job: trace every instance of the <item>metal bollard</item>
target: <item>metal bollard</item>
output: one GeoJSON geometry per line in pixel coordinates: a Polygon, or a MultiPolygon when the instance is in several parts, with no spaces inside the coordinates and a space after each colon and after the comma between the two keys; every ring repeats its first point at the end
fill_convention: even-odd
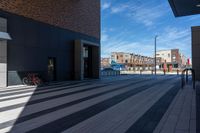
{"type": "Polygon", "coordinates": [[[196,82],[195,79],[196,81],[195,76],[195,72],[196,71],[192,70],[192,77],[193,85],[193,89],[197,88],[196,87],[196,83],[194,82],[196,82]]]}
{"type": "Polygon", "coordinates": [[[183,90],[185,83],[184,77],[186,77],[184,75],[185,71],[186,70],[182,71],[181,82],[181,87],[183,90]]]}
{"type": "Polygon", "coordinates": [[[177,75],[179,75],[179,70],[177,68],[177,75]]]}
{"type": "Polygon", "coordinates": [[[188,70],[186,70],[186,83],[188,83],[188,70]]]}

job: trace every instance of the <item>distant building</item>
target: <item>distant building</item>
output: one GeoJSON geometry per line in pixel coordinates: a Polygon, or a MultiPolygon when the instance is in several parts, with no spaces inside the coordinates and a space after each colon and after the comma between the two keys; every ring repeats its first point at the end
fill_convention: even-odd
{"type": "Polygon", "coordinates": [[[137,67],[152,67],[154,65],[153,61],[154,63],[154,58],[146,56],[136,54],[132,53],[118,52],[112,52],[111,55],[111,61],[114,61],[119,64],[124,64],[127,68],[131,69],[137,67]]]}
{"type": "MultiPolygon", "coordinates": [[[[185,55],[181,53],[180,55],[181,57],[181,67],[185,67],[187,65],[188,61],[187,59],[188,59],[185,55]]],[[[191,65],[191,64],[190,63],[190,65],[191,65]]]]}
{"type": "Polygon", "coordinates": [[[156,52],[156,54],[157,66],[158,64],[160,68],[164,68],[164,64],[166,64],[169,69],[169,67],[173,68],[176,68],[185,67],[187,62],[187,60],[185,56],[181,53],[180,53],[179,49],[171,49],[169,50],[161,50],[156,52]]]}

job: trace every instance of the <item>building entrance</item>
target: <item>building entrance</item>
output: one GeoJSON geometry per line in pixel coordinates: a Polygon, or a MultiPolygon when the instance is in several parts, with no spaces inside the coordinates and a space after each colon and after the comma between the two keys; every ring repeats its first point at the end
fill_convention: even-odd
{"type": "Polygon", "coordinates": [[[48,77],[49,81],[55,81],[56,79],[56,58],[52,57],[49,57],[48,60],[48,77]]]}
{"type": "Polygon", "coordinates": [[[85,78],[98,78],[100,77],[99,73],[100,63],[100,48],[99,44],[94,43],[82,40],[75,40],[74,53],[74,79],[78,80],[82,80],[85,78]]]}
{"type": "Polygon", "coordinates": [[[84,62],[84,78],[92,78],[92,50],[91,46],[84,45],[83,48],[83,56],[84,60],[83,58],[84,62]]]}

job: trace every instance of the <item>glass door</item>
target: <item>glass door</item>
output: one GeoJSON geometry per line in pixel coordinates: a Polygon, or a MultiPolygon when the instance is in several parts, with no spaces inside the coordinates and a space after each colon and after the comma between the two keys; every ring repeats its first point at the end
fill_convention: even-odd
{"type": "Polygon", "coordinates": [[[55,81],[56,79],[56,58],[52,57],[49,57],[48,60],[48,77],[49,81],[55,81]]]}

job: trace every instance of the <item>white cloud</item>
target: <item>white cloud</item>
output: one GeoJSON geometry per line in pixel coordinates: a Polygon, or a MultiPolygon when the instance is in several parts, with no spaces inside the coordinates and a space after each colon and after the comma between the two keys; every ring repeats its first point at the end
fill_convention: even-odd
{"type": "Polygon", "coordinates": [[[124,36],[127,36],[128,33],[125,31],[122,32],[114,36],[110,36],[105,32],[102,33],[102,35],[104,38],[102,38],[101,45],[101,49],[102,57],[109,57],[112,51],[113,52],[127,52],[139,54],[148,56],[152,56],[154,47],[153,42],[149,44],[148,43],[150,42],[141,41],[141,42],[131,41],[125,40],[128,39],[124,36]],[[106,40],[108,41],[105,41],[105,37],[106,37],[106,40]]]}
{"type": "Polygon", "coordinates": [[[153,3],[149,2],[145,2],[143,3],[137,0],[133,2],[128,2],[121,4],[116,5],[111,7],[110,10],[111,14],[116,14],[123,13],[123,15],[128,17],[128,18],[137,22],[145,25],[146,26],[152,26],[159,18],[163,17],[166,13],[170,11],[170,8],[166,8],[166,3],[165,3],[155,6],[150,5],[153,3]]]}
{"type": "Polygon", "coordinates": [[[150,6],[150,8],[148,4],[146,5],[147,4],[136,7],[134,6],[130,7],[130,13],[129,11],[128,16],[139,23],[141,23],[145,25],[146,26],[152,26],[157,20],[165,15],[169,10],[165,10],[167,9],[165,4],[163,4],[155,6],[150,6]]]}
{"type": "Polygon", "coordinates": [[[125,4],[121,4],[121,5],[114,7],[111,8],[111,13],[115,14],[118,13],[125,11],[129,6],[125,4]]]}
{"type": "Polygon", "coordinates": [[[111,7],[111,3],[106,2],[102,4],[102,10],[105,10],[111,7]]]}

